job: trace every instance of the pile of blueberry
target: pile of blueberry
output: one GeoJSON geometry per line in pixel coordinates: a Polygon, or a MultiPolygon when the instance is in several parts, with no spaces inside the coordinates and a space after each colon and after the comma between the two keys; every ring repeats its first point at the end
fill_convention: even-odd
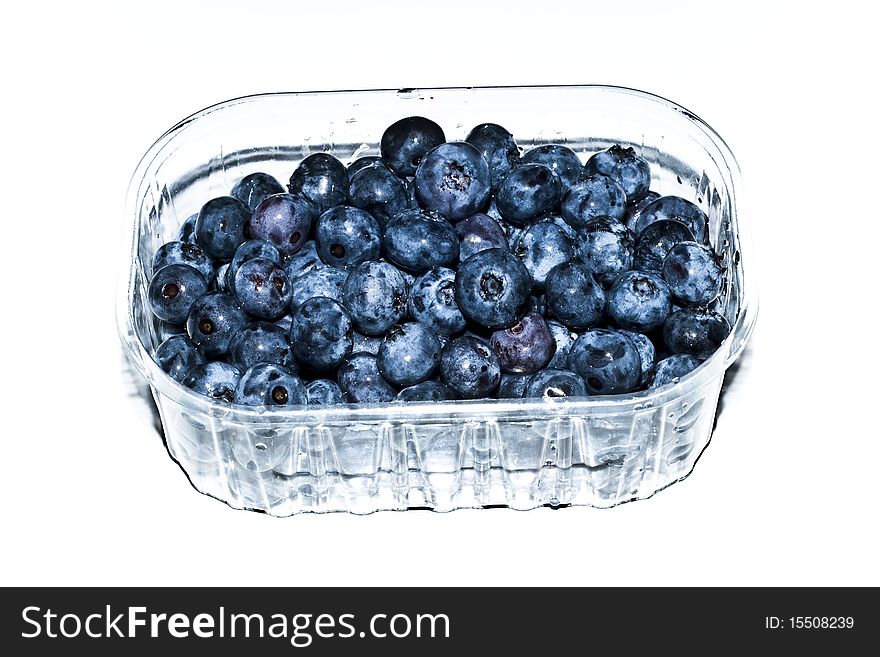
{"type": "Polygon", "coordinates": [[[725,273],[710,244],[707,216],[698,206],[682,198],[651,192],[649,164],[630,148],[615,146],[593,155],[584,165],[572,149],[552,143],[522,153],[511,134],[499,125],[482,123],[461,142],[447,142],[440,126],[425,117],[407,117],[388,127],[381,139],[381,157],[359,157],[347,167],[328,152],[306,157],[291,175],[287,189],[266,173],[252,173],[238,182],[227,196],[211,199],[181,226],[178,240],[162,245],[155,254],[147,298],[165,337],[154,357],[165,372],[192,390],[229,403],[266,406],[621,394],[676,382],[714,352],[730,332],[729,322],[713,308],[725,273]]]}

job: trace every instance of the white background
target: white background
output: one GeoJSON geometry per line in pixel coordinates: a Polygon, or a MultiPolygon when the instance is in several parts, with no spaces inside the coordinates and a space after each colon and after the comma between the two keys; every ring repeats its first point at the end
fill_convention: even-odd
{"type": "Polygon", "coordinates": [[[878,247],[877,38],[869,16],[838,1],[822,14],[809,3],[761,2],[760,8],[714,9],[707,2],[505,2],[492,8],[476,2],[177,2],[138,3],[13,3],[4,10],[0,51],[5,101],[0,105],[2,202],[0,388],[2,406],[0,584],[228,585],[637,584],[880,584],[877,532],[878,508],[878,247]],[[650,90],[689,107],[722,134],[740,161],[749,195],[761,299],[757,330],[728,395],[711,445],[690,478],[649,500],[609,510],[416,512],[274,518],[235,510],[195,492],[165,451],[144,402],[130,394],[114,324],[114,298],[127,183],[142,153],[172,124],[204,106],[239,95],[279,90],[541,83],[608,83],[650,90]]]}

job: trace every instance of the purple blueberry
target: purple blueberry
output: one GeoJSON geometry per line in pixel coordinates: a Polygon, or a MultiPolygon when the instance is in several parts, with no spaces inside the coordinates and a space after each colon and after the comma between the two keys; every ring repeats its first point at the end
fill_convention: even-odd
{"type": "Polygon", "coordinates": [[[509,328],[493,332],[489,343],[498,358],[502,371],[506,372],[531,374],[546,366],[555,353],[556,345],[553,335],[544,319],[536,313],[529,313],[518,322],[509,328]]]}
{"type": "Polygon", "coordinates": [[[278,249],[283,255],[288,256],[297,252],[306,241],[313,223],[317,218],[318,214],[314,206],[303,197],[284,193],[269,196],[254,209],[250,224],[250,233],[252,238],[267,241],[278,249]]]}
{"type": "Polygon", "coordinates": [[[502,227],[496,221],[486,214],[482,213],[477,213],[459,222],[454,226],[460,242],[459,247],[459,257],[462,262],[479,251],[493,248],[508,249],[508,244],[506,235],[502,227]]]}

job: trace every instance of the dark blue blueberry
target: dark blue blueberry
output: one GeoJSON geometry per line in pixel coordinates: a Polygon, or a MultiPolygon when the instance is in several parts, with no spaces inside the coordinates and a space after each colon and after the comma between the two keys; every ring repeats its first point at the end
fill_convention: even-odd
{"type": "Polygon", "coordinates": [[[519,164],[520,152],[512,134],[500,125],[489,123],[485,123],[474,127],[464,140],[473,145],[485,159],[490,169],[491,187],[493,192],[498,189],[501,181],[513,167],[519,164]]]}
{"type": "Polygon", "coordinates": [[[529,313],[518,322],[509,328],[492,333],[489,343],[499,360],[502,371],[506,372],[531,374],[546,366],[555,353],[556,343],[552,333],[544,320],[539,314],[529,313]]]}
{"type": "Polygon", "coordinates": [[[355,266],[350,272],[343,287],[343,301],[350,314],[357,330],[368,335],[381,335],[404,317],[406,310],[408,290],[403,276],[391,263],[368,261],[355,266]]]}
{"type": "Polygon", "coordinates": [[[321,152],[312,154],[304,159],[291,175],[288,186],[290,194],[301,196],[311,202],[319,214],[335,206],[345,203],[347,199],[349,190],[349,179],[345,166],[335,157],[328,153],[321,152]]]}
{"type": "Polygon", "coordinates": [[[513,253],[524,265],[532,277],[534,289],[539,291],[543,289],[547,275],[551,269],[572,259],[574,252],[572,241],[568,236],[565,231],[553,223],[541,222],[532,225],[524,231],[513,248],[513,253]]]}
{"type": "Polygon", "coordinates": [[[655,368],[654,376],[650,386],[652,388],[658,388],[664,385],[674,383],[678,383],[680,379],[697,368],[700,364],[700,360],[689,354],[677,354],[668,357],[658,362],[655,368]]]}
{"type": "Polygon", "coordinates": [[[587,175],[601,174],[612,178],[622,186],[628,203],[636,203],[648,193],[651,179],[649,162],[635,153],[634,148],[615,145],[608,149],[594,154],[585,165],[584,170],[587,175]]]}
{"type": "Polygon", "coordinates": [[[375,218],[364,210],[350,206],[337,206],[323,213],[318,220],[315,237],[318,254],[326,264],[342,269],[350,268],[367,261],[377,259],[381,252],[381,229],[375,218]]]}
{"type": "Polygon", "coordinates": [[[710,248],[699,243],[686,241],[676,244],[669,252],[663,262],[662,274],[672,293],[679,301],[689,304],[707,304],[716,298],[721,291],[722,269],[716,256],[710,248]]]}
{"type": "Polygon", "coordinates": [[[511,252],[501,249],[488,249],[478,253],[461,263],[455,276],[455,299],[464,316],[485,328],[496,329],[509,327],[516,323],[524,313],[527,307],[532,283],[531,277],[527,269],[511,252]]]}
{"type": "Polygon", "coordinates": [[[495,196],[496,206],[502,217],[510,223],[524,225],[557,210],[563,194],[563,186],[558,176],[547,166],[540,164],[523,164],[512,169],[502,180],[495,196]]]}
{"type": "Polygon", "coordinates": [[[466,321],[455,299],[455,272],[446,268],[437,267],[426,272],[416,279],[410,289],[407,306],[410,316],[430,329],[437,335],[457,335],[466,329],[466,321]]]}
{"type": "Polygon", "coordinates": [[[251,217],[251,210],[235,197],[227,196],[213,199],[203,205],[196,220],[195,230],[196,242],[201,249],[211,258],[218,260],[231,260],[238,246],[246,240],[246,228],[251,217]]]}
{"type": "Polygon", "coordinates": [[[474,336],[461,336],[450,341],[442,349],[440,366],[441,376],[444,383],[462,398],[471,399],[486,397],[492,393],[500,382],[501,372],[499,360],[487,343],[474,336]]]}
{"type": "Polygon", "coordinates": [[[300,305],[293,314],[290,335],[290,342],[296,358],[302,363],[315,370],[324,371],[337,367],[352,351],[353,328],[349,314],[340,303],[325,297],[316,297],[307,300],[300,305]]]}
{"type": "Polygon", "coordinates": [[[289,257],[283,264],[291,281],[313,270],[325,267],[324,263],[317,252],[316,243],[314,240],[307,240],[297,252],[289,257]]]}
{"type": "Polygon", "coordinates": [[[504,230],[494,219],[483,213],[477,213],[459,222],[455,226],[456,233],[459,239],[459,258],[463,261],[480,251],[492,248],[508,249],[508,243],[504,230]]]}
{"type": "Polygon", "coordinates": [[[663,279],[655,273],[632,270],[618,277],[608,293],[607,302],[608,314],[620,328],[643,333],[648,332],[662,325],[669,316],[671,309],[671,296],[669,288],[663,279]]]}
{"type": "Polygon", "coordinates": [[[236,198],[246,205],[252,212],[266,197],[276,194],[285,193],[285,188],[275,178],[268,174],[261,172],[255,172],[244,177],[232,188],[230,195],[236,198]]]}
{"type": "Polygon", "coordinates": [[[198,216],[198,212],[187,218],[180,227],[177,234],[177,240],[183,242],[192,244],[196,244],[195,227],[198,216]]]}
{"type": "Polygon", "coordinates": [[[234,402],[236,389],[241,377],[239,370],[232,365],[221,361],[211,361],[194,366],[183,379],[182,384],[193,391],[216,400],[230,403],[234,402]]]}
{"type": "Polygon", "coordinates": [[[184,334],[170,336],[158,346],[155,353],[154,359],[161,369],[177,381],[182,381],[190,370],[197,365],[205,363],[206,359],[196,345],[184,334]]]}
{"type": "Polygon", "coordinates": [[[292,295],[291,283],[285,269],[276,263],[260,257],[244,261],[233,276],[233,292],[242,309],[253,318],[272,321],[279,319],[287,312],[290,306],[292,295]]]}
{"type": "Polygon", "coordinates": [[[297,252],[306,241],[313,224],[317,219],[318,213],[313,205],[302,197],[284,193],[269,196],[254,209],[250,224],[250,234],[252,238],[264,240],[276,247],[283,255],[288,256],[297,252]]]}
{"type": "Polygon", "coordinates": [[[352,403],[384,403],[392,401],[396,397],[397,391],[383,378],[378,369],[376,356],[361,352],[351,354],[338,370],[338,385],[352,403]]]}
{"type": "Polygon", "coordinates": [[[305,386],[308,405],[334,405],[346,403],[345,395],[335,382],[325,379],[316,379],[305,386]]]}
{"type": "Polygon", "coordinates": [[[395,401],[400,402],[435,402],[446,401],[453,398],[452,392],[440,382],[431,380],[416,384],[403,389],[396,396],[395,401]]]}
{"type": "Polygon", "coordinates": [[[368,336],[354,330],[353,335],[353,340],[352,353],[363,352],[369,353],[377,356],[382,343],[383,338],[378,336],[368,336]]]}
{"type": "Polygon", "coordinates": [[[677,196],[664,196],[656,199],[643,209],[634,224],[634,230],[638,237],[650,225],[656,222],[668,220],[678,221],[685,225],[693,235],[693,239],[701,243],[708,243],[708,219],[704,212],[695,204],[677,196]]]}
{"type": "Polygon", "coordinates": [[[560,214],[552,214],[542,219],[541,223],[550,223],[562,229],[571,240],[575,240],[578,231],[564,220],[560,214]]]}
{"type": "Polygon", "coordinates": [[[180,324],[185,321],[193,304],[208,291],[208,285],[201,273],[188,265],[180,264],[173,264],[163,267],[154,273],[151,279],[148,292],[148,300],[152,311],[161,320],[175,324],[180,324]]]}
{"type": "Polygon", "coordinates": [[[439,363],[441,345],[438,339],[428,328],[417,322],[410,322],[391,328],[386,335],[380,347],[377,358],[378,369],[385,379],[397,386],[411,386],[431,378],[439,363]]]}
{"type": "Polygon", "coordinates": [[[254,406],[280,407],[306,405],[307,397],[305,387],[300,377],[284,366],[271,363],[261,363],[250,368],[242,375],[235,392],[235,403],[243,405],[254,406]]]}
{"type": "Polygon", "coordinates": [[[573,186],[569,190],[563,198],[561,206],[561,213],[566,222],[576,228],[583,228],[589,220],[601,217],[609,217],[618,221],[622,219],[626,208],[626,198],[622,187],[617,182],[606,176],[595,175],[585,177],[573,186]]]}
{"type": "Polygon", "coordinates": [[[191,340],[202,349],[206,356],[213,357],[224,355],[227,351],[232,337],[248,323],[246,315],[232,296],[221,292],[212,292],[201,297],[193,304],[186,322],[187,332],[191,340]]]}
{"type": "Polygon", "coordinates": [[[363,156],[352,161],[346,168],[349,178],[350,183],[354,175],[354,174],[367,167],[378,166],[389,170],[384,160],[379,156],[363,156]]]}
{"type": "Polygon", "coordinates": [[[657,192],[649,191],[643,198],[634,203],[628,203],[622,222],[629,228],[634,231],[634,227],[645,207],[661,196],[657,192]]]}
{"type": "Polygon", "coordinates": [[[552,358],[547,365],[548,368],[559,369],[566,369],[568,366],[568,358],[570,350],[578,335],[560,322],[553,320],[548,320],[547,325],[550,330],[556,344],[555,352],[552,358]]]}
{"type": "Polygon", "coordinates": [[[588,395],[587,387],[582,377],[572,371],[565,369],[547,368],[531,376],[524,391],[524,398],[544,398],[549,399],[565,397],[582,397],[588,395]]]}
{"type": "Polygon", "coordinates": [[[602,286],[592,273],[592,269],[577,261],[569,261],[552,269],[547,275],[545,283],[545,297],[548,311],[566,326],[575,330],[596,326],[603,317],[606,303],[606,294],[602,286]]]}
{"type": "Polygon", "coordinates": [[[408,195],[403,181],[388,169],[383,166],[370,166],[360,170],[350,178],[349,205],[360,208],[370,213],[383,229],[391,218],[408,207],[408,195]]]}
{"type": "Polygon", "coordinates": [[[283,327],[272,323],[259,322],[245,326],[234,335],[229,343],[228,354],[228,361],[243,372],[257,364],[266,363],[272,363],[280,365],[296,370],[296,365],[288,338],[289,332],[285,331],[283,327]]]}
{"type": "Polygon", "coordinates": [[[707,359],[714,353],[727,337],[730,332],[730,325],[726,318],[715,311],[700,307],[688,307],[671,314],[664,324],[663,331],[664,343],[671,354],[690,354],[700,359],[707,359]]]}
{"type": "Polygon", "coordinates": [[[589,394],[603,395],[627,393],[637,389],[641,380],[641,359],[634,343],[625,335],[617,331],[605,329],[589,329],[581,334],[571,349],[569,356],[569,368],[585,380],[589,394]]]}
{"type": "Polygon", "coordinates": [[[156,272],[163,267],[172,264],[183,264],[194,268],[202,274],[207,283],[214,279],[214,264],[197,245],[183,241],[174,241],[161,245],[153,257],[152,271],[156,272]]]}
{"type": "Polygon", "coordinates": [[[496,392],[497,399],[517,399],[523,397],[527,385],[532,376],[531,374],[502,373],[499,385],[496,392]]]}
{"type": "Polygon", "coordinates": [[[240,267],[245,261],[260,257],[278,264],[282,264],[282,258],[280,252],[273,246],[264,240],[256,239],[245,241],[237,250],[226,271],[226,284],[229,289],[233,289],[234,277],[240,267]]]}
{"type": "Polygon", "coordinates": [[[383,243],[385,253],[390,260],[399,266],[412,271],[423,272],[433,267],[449,266],[457,261],[459,253],[459,243],[455,229],[442,215],[431,211],[416,209],[403,211],[392,218],[385,228],[383,243]]]}
{"type": "Polygon", "coordinates": [[[566,146],[551,144],[534,147],[522,156],[522,164],[531,163],[542,164],[549,167],[553,172],[557,173],[566,191],[572,187],[579,181],[583,174],[583,165],[575,152],[566,146]]]}
{"type": "Polygon", "coordinates": [[[457,221],[473,214],[483,208],[489,200],[491,191],[489,169],[486,161],[475,147],[465,142],[452,142],[439,145],[423,157],[415,174],[415,193],[420,207],[438,212],[451,221],[457,221]]]}
{"type": "Polygon", "coordinates": [[[619,332],[627,336],[634,344],[639,354],[641,362],[641,377],[639,385],[644,386],[650,382],[653,375],[656,355],[654,346],[650,339],[642,333],[620,330],[619,332]]]}
{"type": "Polygon", "coordinates": [[[605,217],[589,220],[578,232],[575,249],[577,258],[591,269],[604,286],[609,287],[618,276],[632,267],[633,259],[634,241],[631,233],[621,222],[605,217]]]}
{"type": "Polygon", "coordinates": [[[343,287],[348,274],[346,271],[332,267],[324,267],[309,271],[291,282],[292,293],[290,310],[294,311],[306,300],[315,297],[325,297],[341,303],[343,298],[343,287]]]}
{"type": "Polygon", "coordinates": [[[633,250],[633,268],[643,271],[662,272],[663,263],[669,251],[678,243],[688,241],[693,241],[693,234],[685,225],[677,221],[665,220],[655,222],[644,229],[636,238],[633,250]]]}
{"type": "Polygon", "coordinates": [[[429,119],[418,116],[411,116],[400,120],[390,125],[384,132],[381,138],[380,149],[382,158],[392,171],[400,176],[411,176],[415,174],[417,168],[425,154],[446,141],[444,133],[440,126],[429,119]]]}

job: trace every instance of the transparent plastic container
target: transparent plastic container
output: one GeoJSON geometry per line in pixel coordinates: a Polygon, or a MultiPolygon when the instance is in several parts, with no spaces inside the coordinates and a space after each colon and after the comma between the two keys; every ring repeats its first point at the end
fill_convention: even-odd
{"type": "Polygon", "coordinates": [[[687,476],[709,441],[724,373],[743,349],[751,333],[757,310],[754,282],[746,270],[750,262],[738,164],[722,139],[702,120],[666,99],[634,90],[597,86],[565,87],[469,88],[272,94],[240,98],[212,106],[180,122],[157,141],[139,163],[129,188],[126,219],[131,223],[131,241],[118,302],[118,327],[127,357],[149,384],[160,414],[169,453],[179,463],[196,489],[232,506],[286,516],[303,512],[347,511],[357,513],[425,507],[438,511],[495,506],[529,509],[544,505],[609,507],[647,497],[687,476]],[[719,308],[734,328],[716,354],[674,386],[627,395],[546,400],[503,400],[306,407],[270,411],[219,403],[190,391],[171,379],[154,362],[151,355],[161,339],[146,300],[152,255],[161,244],[174,238],[180,224],[210,198],[226,194],[243,175],[263,170],[285,183],[300,160],[314,152],[329,151],[346,163],[359,156],[378,154],[378,141],[387,125],[409,114],[437,120],[450,140],[463,139],[472,126],[488,121],[504,125],[524,148],[545,143],[565,143],[586,160],[591,154],[615,144],[631,146],[651,163],[653,190],[694,200],[709,216],[712,241],[728,269],[719,308]]]}

